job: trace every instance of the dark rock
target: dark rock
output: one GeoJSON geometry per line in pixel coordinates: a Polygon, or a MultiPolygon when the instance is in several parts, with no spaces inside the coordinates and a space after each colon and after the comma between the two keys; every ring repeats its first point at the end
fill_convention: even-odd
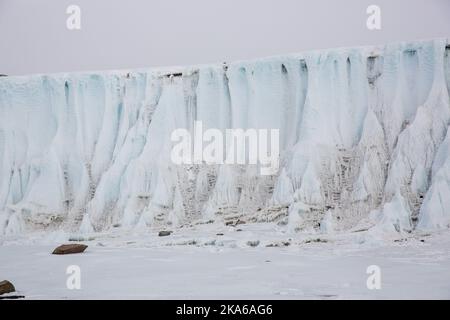
{"type": "Polygon", "coordinates": [[[53,254],[63,255],[64,254],[70,254],[81,253],[85,251],[85,249],[89,246],[82,244],[65,244],[56,248],[52,253],[53,254]]]}
{"type": "Polygon", "coordinates": [[[2,281],[0,281],[0,295],[12,292],[15,292],[16,290],[12,283],[6,280],[2,281]]]}
{"type": "Polygon", "coordinates": [[[236,229],[237,233],[238,232],[242,231],[242,229],[236,229]]]}
{"type": "Polygon", "coordinates": [[[327,243],[328,241],[329,240],[318,238],[314,239],[309,239],[304,242],[306,243],[327,243]]]}
{"type": "Polygon", "coordinates": [[[363,229],[358,229],[351,232],[355,232],[354,233],[364,232],[368,231],[368,228],[361,228],[363,229]]]}
{"type": "Polygon", "coordinates": [[[260,241],[258,240],[249,240],[248,242],[247,240],[247,245],[253,247],[255,247],[259,245],[260,243],[260,241]]]}
{"type": "Polygon", "coordinates": [[[221,233],[217,233],[216,235],[219,236],[223,236],[225,234],[221,233]]]}
{"type": "Polygon", "coordinates": [[[158,236],[162,237],[163,236],[167,236],[171,235],[172,231],[168,231],[162,230],[164,231],[160,231],[158,235],[158,236]]]}
{"type": "Polygon", "coordinates": [[[21,299],[26,297],[23,295],[5,295],[7,296],[1,295],[0,298],[0,300],[5,300],[10,299],[8,300],[17,299],[21,299]]]}
{"type": "Polygon", "coordinates": [[[267,244],[266,247],[274,247],[289,246],[291,243],[287,241],[281,241],[283,242],[271,243],[267,244]]]}

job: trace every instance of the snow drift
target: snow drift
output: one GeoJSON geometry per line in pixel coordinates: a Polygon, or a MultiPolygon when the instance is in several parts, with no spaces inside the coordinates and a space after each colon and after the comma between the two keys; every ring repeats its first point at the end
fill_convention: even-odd
{"type": "Polygon", "coordinates": [[[175,227],[199,221],[275,221],[289,226],[292,230],[315,229],[327,232],[349,230],[367,222],[385,230],[408,232],[417,229],[448,228],[450,223],[450,138],[449,134],[450,48],[445,39],[371,47],[335,49],[219,65],[180,68],[6,77],[0,78],[0,236],[47,228],[87,232],[98,231],[119,225],[125,228],[171,225],[175,227]],[[174,165],[170,160],[171,132],[179,127],[191,130],[196,119],[208,128],[260,128],[280,130],[280,170],[276,176],[261,176],[255,166],[207,165],[174,165]]]}

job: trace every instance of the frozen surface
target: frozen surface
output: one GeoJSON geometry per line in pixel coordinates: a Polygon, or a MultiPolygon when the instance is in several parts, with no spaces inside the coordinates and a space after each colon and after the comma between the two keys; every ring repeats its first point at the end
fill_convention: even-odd
{"type": "Polygon", "coordinates": [[[147,232],[127,234],[121,232],[98,235],[96,239],[84,242],[90,246],[83,254],[62,256],[50,255],[51,251],[59,243],[57,234],[18,240],[0,245],[0,275],[13,282],[19,293],[29,299],[193,299],[392,299],[450,299],[450,235],[448,231],[396,238],[386,242],[374,241],[373,235],[366,232],[337,236],[288,234],[270,223],[264,224],[242,225],[242,232],[235,227],[221,227],[208,225],[179,230],[169,237],[158,237],[156,233],[147,232]],[[66,286],[67,277],[66,270],[69,265],[78,265],[81,269],[81,290],[69,290],[66,286]],[[369,275],[365,272],[370,265],[378,265],[381,271],[381,290],[369,290],[365,284],[369,275]],[[258,247],[250,247],[248,242],[256,243],[259,239],[258,247]],[[309,242],[318,239],[328,242],[309,242]],[[282,247],[266,247],[278,244],[282,247]],[[216,236],[217,231],[225,235],[216,236]]]}
{"type": "Polygon", "coordinates": [[[25,235],[60,232],[73,237],[86,237],[110,231],[127,234],[170,228],[174,230],[212,221],[217,228],[225,224],[248,223],[273,223],[287,232],[318,232],[337,235],[369,229],[383,240],[391,234],[407,234],[448,229],[450,222],[450,103],[450,48],[446,39],[394,44],[378,47],[344,48],[224,64],[160,69],[43,75],[0,78],[0,240],[12,241],[25,235]],[[192,129],[196,120],[202,121],[204,128],[280,129],[280,171],[275,176],[261,176],[256,166],[205,165],[201,164],[179,166],[170,161],[171,133],[178,128],[192,129]]]}

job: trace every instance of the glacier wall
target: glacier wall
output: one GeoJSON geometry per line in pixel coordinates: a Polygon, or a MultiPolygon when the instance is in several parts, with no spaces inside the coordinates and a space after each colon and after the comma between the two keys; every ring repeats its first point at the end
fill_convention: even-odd
{"type": "Polygon", "coordinates": [[[219,65],[179,68],[7,77],[0,78],[0,235],[6,236],[41,229],[60,229],[85,232],[105,230],[113,226],[127,228],[147,227],[165,225],[180,226],[200,221],[251,222],[275,221],[292,229],[351,230],[367,222],[395,232],[447,228],[450,224],[450,48],[446,39],[372,47],[335,49],[219,65]],[[195,120],[201,120],[205,128],[263,128],[280,130],[281,167],[276,176],[261,176],[255,166],[205,165],[175,166],[170,160],[171,132],[179,127],[192,130],[195,120]]]}

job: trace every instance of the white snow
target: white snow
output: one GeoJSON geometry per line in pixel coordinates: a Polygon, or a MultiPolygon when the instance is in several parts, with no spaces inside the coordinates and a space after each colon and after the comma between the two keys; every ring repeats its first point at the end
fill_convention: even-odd
{"type": "Polygon", "coordinates": [[[206,224],[178,230],[168,237],[158,237],[156,233],[118,231],[106,234],[97,234],[95,239],[82,242],[90,245],[83,254],[60,256],[51,254],[53,248],[63,240],[63,234],[45,235],[32,238],[28,237],[7,242],[0,246],[0,275],[14,284],[19,294],[24,295],[26,299],[418,299],[450,299],[450,293],[450,235],[449,231],[412,236],[400,236],[384,242],[368,232],[357,232],[350,235],[330,236],[319,234],[287,233],[271,223],[237,226],[243,230],[238,232],[236,227],[229,227],[206,224]],[[69,290],[65,284],[69,276],[66,272],[69,265],[78,265],[81,270],[81,290],[69,290]],[[379,265],[381,273],[381,290],[369,290],[366,284],[368,277],[367,268],[372,265],[379,265]],[[260,244],[254,248],[248,245],[248,241],[260,244]],[[224,236],[216,236],[217,231],[223,232],[224,236]],[[317,238],[327,242],[314,242],[317,238]],[[266,245],[279,245],[272,248],[266,245]]]}

